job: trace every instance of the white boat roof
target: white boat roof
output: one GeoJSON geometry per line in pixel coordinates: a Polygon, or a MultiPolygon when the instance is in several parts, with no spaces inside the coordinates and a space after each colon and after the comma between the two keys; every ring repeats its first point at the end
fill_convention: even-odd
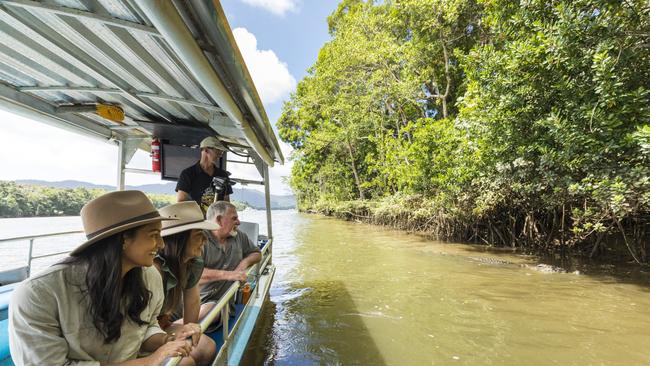
{"type": "Polygon", "coordinates": [[[0,0],[0,108],[87,135],[109,140],[127,141],[131,145],[148,151],[152,137],[162,138],[173,144],[196,145],[206,136],[215,135],[232,151],[250,156],[271,166],[275,162],[284,163],[284,158],[254,84],[236,44],[229,25],[218,0],[56,0],[41,2],[26,0],[0,0]],[[88,108],[97,104],[118,106],[124,111],[124,120],[117,122],[104,118],[88,108]]]}

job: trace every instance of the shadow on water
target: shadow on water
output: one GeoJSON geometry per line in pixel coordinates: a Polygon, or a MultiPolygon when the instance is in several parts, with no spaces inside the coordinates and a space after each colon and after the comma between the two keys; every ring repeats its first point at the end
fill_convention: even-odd
{"type": "Polygon", "coordinates": [[[605,283],[617,283],[635,285],[646,291],[650,291],[650,266],[617,260],[613,262],[607,259],[598,260],[573,256],[548,255],[538,256],[521,254],[510,248],[496,248],[478,245],[468,244],[460,244],[466,247],[467,252],[476,252],[478,256],[483,255],[487,255],[492,258],[496,258],[504,262],[508,262],[514,257],[525,259],[529,268],[543,272],[577,273],[605,283]]]}
{"type": "Polygon", "coordinates": [[[266,303],[260,320],[241,365],[385,365],[384,359],[364,323],[353,301],[344,284],[339,281],[319,281],[308,283],[304,283],[288,288],[281,296],[266,303]]]}
{"type": "Polygon", "coordinates": [[[276,304],[270,300],[269,296],[267,295],[261,312],[246,350],[239,365],[275,365],[274,360],[276,356],[278,347],[273,336],[273,328],[275,321],[275,317],[277,310],[276,304]]]}

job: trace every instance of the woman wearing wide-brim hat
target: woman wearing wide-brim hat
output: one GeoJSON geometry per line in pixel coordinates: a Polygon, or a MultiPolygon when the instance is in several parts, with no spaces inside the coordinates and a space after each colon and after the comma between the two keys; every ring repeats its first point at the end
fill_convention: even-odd
{"type": "Polygon", "coordinates": [[[68,258],[20,284],[13,293],[9,310],[10,355],[16,365],[98,365],[102,364],[157,365],[172,356],[187,356],[193,347],[182,340],[174,341],[158,326],[157,317],[162,307],[164,298],[160,276],[153,266],[154,257],[164,244],[160,235],[162,218],[145,194],[138,191],[120,191],[105,194],[87,203],[80,212],[87,240],[69,254],[68,258]],[[149,353],[147,357],[137,359],[138,354],[149,353]]]}
{"type": "Polygon", "coordinates": [[[163,207],[159,211],[162,216],[176,220],[163,222],[161,233],[165,242],[165,247],[155,259],[155,264],[162,276],[165,295],[164,305],[159,318],[159,325],[171,335],[177,333],[183,326],[195,327],[198,331],[193,337],[193,343],[195,347],[190,354],[196,365],[206,365],[211,362],[216,352],[216,345],[212,339],[200,333],[200,328],[197,324],[200,310],[200,295],[199,282],[203,269],[202,251],[207,239],[202,230],[215,230],[219,227],[214,223],[205,220],[200,206],[194,201],[186,201],[163,207]]]}

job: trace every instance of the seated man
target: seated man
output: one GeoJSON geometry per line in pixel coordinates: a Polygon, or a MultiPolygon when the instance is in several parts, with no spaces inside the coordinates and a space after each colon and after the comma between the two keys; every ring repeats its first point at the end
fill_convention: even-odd
{"type": "MultiPolygon", "coordinates": [[[[236,228],[240,225],[236,208],[233,204],[223,201],[218,201],[208,207],[206,221],[214,222],[220,227],[216,230],[204,231],[208,239],[203,251],[204,269],[199,282],[201,289],[200,295],[202,304],[209,302],[217,302],[225,293],[234,281],[246,281],[246,270],[252,265],[259,262],[262,258],[260,250],[255,243],[251,242],[247,235],[236,228]]],[[[209,310],[209,306],[202,306],[200,318],[209,310]]],[[[230,304],[234,306],[234,297],[230,304]]]]}
{"type": "Polygon", "coordinates": [[[225,147],[214,137],[207,137],[201,141],[200,145],[201,153],[200,161],[182,171],[179,177],[176,188],[177,196],[177,202],[192,200],[197,202],[205,214],[209,205],[216,201],[221,200],[229,201],[229,195],[233,193],[232,187],[226,183],[219,189],[213,183],[213,178],[227,178],[230,174],[227,170],[220,169],[217,165],[225,147]]]}

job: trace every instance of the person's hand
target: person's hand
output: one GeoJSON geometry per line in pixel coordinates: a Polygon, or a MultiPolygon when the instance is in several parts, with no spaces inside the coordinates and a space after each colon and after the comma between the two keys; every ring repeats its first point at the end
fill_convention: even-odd
{"type": "Polygon", "coordinates": [[[200,326],[195,323],[189,323],[184,325],[181,329],[177,331],[176,338],[180,340],[187,339],[185,338],[191,337],[192,343],[193,346],[197,346],[202,332],[200,326]]]}
{"type": "Polygon", "coordinates": [[[155,365],[159,365],[163,363],[167,358],[174,357],[188,357],[193,347],[190,343],[183,339],[181,340],[169,341],[158,348],[153,354],[149,356],[151,362],[148,364],[155,365]]]}
{"type": "Polygon", "coordinates": [[[229,276],[229,280],[234,281],[245,281],[247,280],[247,276],[245,271],[230,271],[229,276]]]}

